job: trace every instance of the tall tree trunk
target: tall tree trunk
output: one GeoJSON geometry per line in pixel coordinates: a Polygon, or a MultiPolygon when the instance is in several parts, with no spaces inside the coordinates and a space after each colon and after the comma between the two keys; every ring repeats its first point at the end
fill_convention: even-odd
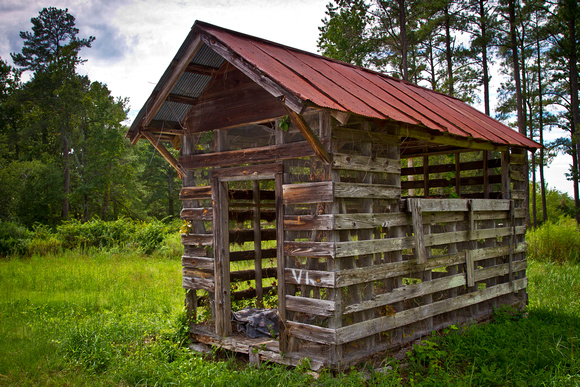
{"type": "Polygon", "coordinates": [[[538,71],[537,78],[538,76],[538,86],[539,108],[539,139],[541,147],[540,150],[540,161],[539,170],[541,189],[542,211],[544,224],[548,220],[547,209],[546,196],[544,174],[544,163],[543,120],[543,101],[542,68],[540,44],[539,39],[538,28],[536,28],[536,40],[538,71]]]}
{"type": "Polygon", "coordinates": [[[444,8],[445,18],[445,34],[446,56],[447,65],[448,81],[448,91],[449,95],[454,96],[454,85],[453,68],[452,53],[451,42],[450,25],[449,4],[447,3],[444,8]]]}
{"type": "MultiPolygon", "coordinates": [[[[522,88],[520,76],[520,71],[517,38],[516,31],[515,0],[510,0],[508,1],[510,36],[510,42],[512,54],[513,70],[516,93],[516,105],[517,113],[518,131],[526,137],[527,133],[523,113],[523,105],[522,88]]],[[[529,186],[526,184],[524,199],[524,208],[529,209],[529,186]]],[[[525,168],[524,172],[525,176],[528,176],[528,168],[527,151],[524,150],[525,162],[525,168]]],[[[529,213],[527,216],[526,222],[529,226],[529,213]]]]}
{"type": "Polygon", "coordinates": [[[480,22],[480,26],[482,41],[483,42],[482,49],[482,62],[483,78],[484,98],[484,102],[485,114],[490,115],[490,104],[489,81],[489,77],[487,45],[487,34],[486,21],[485,4],[485,0],[479,0],[480,22]]]}
{"type": "Polygon", "coordinates": [[[69,156],[70,156],[69,149],[68,140],[64,132],[62,136],[63,148],[63,153],[64,175],[64,190],[62,212],[62,218],[66,220],[69,218],[69,205],[70,183],[70,179],[69,156]]]}
{"type": "Polygon", "coordinates": [[[399,8],[399,23],[400,31],[401,47],[402,61],[403,79],[408,81],[408,60],[407,56],[408,48],[408,40],[406,32],[406,9],[405,0],[398,0],[399,8]]]}
{"type": "Polygon", "coordinates": [[[568,14],[570,18],[568,22],[569,32],[570,54],[570,100],[572,112],[572,134],[571,132],[572,146],[574,149],[576,165],[573,172],[574,177],[575,213],[575,218],[580,225],[580,199],[578,185],[578,166],[579,162],[578,157],[580,154],[580,142],[577,137],[580,123],[580,109],[578,99],[578,72],[577,61],[578,63],[576,40],[576,20],[578,17],[578,5],[576,0],[568,0],[568,14]]]}

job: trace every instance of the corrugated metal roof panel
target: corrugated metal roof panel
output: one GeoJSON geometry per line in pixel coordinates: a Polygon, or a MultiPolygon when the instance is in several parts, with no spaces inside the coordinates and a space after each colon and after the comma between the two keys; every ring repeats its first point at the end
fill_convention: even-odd
{"type": "Polygon", "coordinates": [[[166,121],[181,122],[191,107],[191,105],[180,103],[175,102],[165,101],[155,116],[153,120],[166,121]]]}
{"type": "Polygon", "coordinates": [[[380,119],[390,119],[413,124],[419,124],[431,129],[464,137],[471,137],[499,144],[517,145],[535,148],[539,145],[505,125],[478,111],[472,107],[454,98],[375,72],[327,58],[210,25],[197,22],[196,25],[199,30],[211,35],[272,79],[301,99],[309,101],[319,106],[350,112],[360,115],[380,119]]]}
{"type": "Polygon", "coordinates": [[[207,45],[203,44],[193,58],[191,62],[193,64],[205,66],[214,68],[219,69],[221,65],[224,61],[223,57],[216,53],[210,48],[207,45]]]}
{"type": "Polygon", "coordinates": [[[172,94],[174,94],[196,98],[199,97],[212,78],[211,76],[192,73],[188,73],[186,72],[181,75],[176,84],[172,90],[172,94]]]}
{"type": "MultiPolygon", "coordinates": [[[[242,58],[261,74],[263,74],[302,101],[308,101],[315,105],[377,119],[389,119],[463,137],[470,137],[495,143],[538,148],[538,144],[508,127],[455,98],[394,78],[373,71],[218,27],[197,21],[173,60],[174,63],[181,58],[199,33],[221,42],[234,56],[242,58]]],[[[187,73],[181,75],[171,93],[191,97],[199,97],[211,80],[210,76],[187,73]]],[[[218,69],[225,59],[203,43],[190,63],[218,69]]],[[[159,120],[182,120],[191,105],[165,101],[154,119],[159,120]]],[[[154,91],[159,91],[171,74],[171,65],[163,75],[154,91]]],[[[143,117],[141,111],[131,128],[132,132],[143,117]]]]}

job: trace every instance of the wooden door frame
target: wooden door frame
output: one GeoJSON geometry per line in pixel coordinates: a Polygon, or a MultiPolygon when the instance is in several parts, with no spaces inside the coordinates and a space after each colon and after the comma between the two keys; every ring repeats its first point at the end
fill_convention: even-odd
{"type": "Polygon", "coordinates": [[[283,167],[281,163],[219,169],[212,171],[211,190],[213,206],[214,236],[214,256],[215,300],[215,330],[217,335],[223,337],[230,336],[232,332],[231,323],[230,261],[229,240],[229,217],[228,182],[237,181],[274,180],[275,184],[276,212],[277,265],[278,303],[278,312],[280,319],[280,341],[281,349],[285,348],[285,336],[283,330],[286,315],[285,304],[284,270],[285,266],[284,247],[284,232],[283,227],[284,209],[282,197],[283,167]]]}

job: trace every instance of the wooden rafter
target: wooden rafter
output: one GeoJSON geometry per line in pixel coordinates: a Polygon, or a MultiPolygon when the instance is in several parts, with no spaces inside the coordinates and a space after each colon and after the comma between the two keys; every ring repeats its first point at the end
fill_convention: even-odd
{"type": "Polygon", "coordinates": [[[155,148],[172,166],[177,172],[181,177],[187,175],[184,169],[170,152],[159,142],[153,137],[151,133],[142,130],[141,135],[147,139],[155,148]]]}
{"type": "Polygon", "coordinates": [[[293,111],[292,109],[285,105],[283,105],[290,119],[297,127],[305,138],[307,142],[311,145],[315,153],[321,160],[327,164],[330,164],[331,158],[327,151],[316,135],[302,116],[293,111]]]}

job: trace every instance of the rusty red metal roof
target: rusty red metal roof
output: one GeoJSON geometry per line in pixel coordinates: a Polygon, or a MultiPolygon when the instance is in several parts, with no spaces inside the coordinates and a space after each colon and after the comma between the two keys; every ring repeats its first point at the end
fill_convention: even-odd
{"type": "Polygon", "coordinates": [[[517,132],[506,125],[486,115],[469,105],[455,98],[383,74],[328,58],[225,29],[201,22],[196,22],[193,29],[204,33],[219,41],[248,63],[302,100],[324,108],[328,108],[383,120],[392,120],[410,124],[424,126],[430,129],[463,137],[470,137],[498,144],[523,146],[529,148],[539,148],[540,145],[517,132]]]}
{"type": "Polygon", "coordinates": [[[163,90],[174,95],[197,97],[202,93],[212,74],[186,77],[187,73],[175,74],[175,64],[184,58],[187,52],[194,53],[189,64],[209,66],[217,69],[225,59],[243,71],[273,95],[286,101],[286,105],[297,111],[311,105],[350,113],[380,120],[391,120],[457,136],[502,145],[520,146],[539,149],[540,145],[458,99],[370,70],[202,22],[196,21],[177,54],[134,121],[127,135],[134,140],[138,139],[140,128],[155,125],[178,127],[192,105],[160,99],[168,97],[161,95],[163,90]],[[175,83],[169,86],[170,79],[175,83]],[[192,50],[196,44],[198,49],[192,50]]]}

